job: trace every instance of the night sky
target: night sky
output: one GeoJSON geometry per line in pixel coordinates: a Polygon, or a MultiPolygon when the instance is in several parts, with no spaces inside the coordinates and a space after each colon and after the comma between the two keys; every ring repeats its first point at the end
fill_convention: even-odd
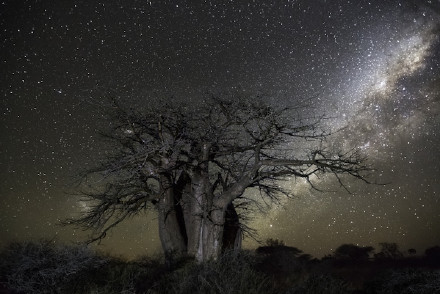
{"type": "MultiPolygon", "coordinates": [[[[99,1],[37,1],[9,0],[0,2],[0,96],[0,247],[13,240],[52,238],[60,242],[83,241],[86,234],[71,227],[59,227],[59,220],[74,216],[87,207],[72,193],[78,173],[97,162],[105,148],[95,131],[106,123],[98,106],[106,96],[116,97],[127,104],[146,107],[158,97],[180,99],[195,107],[199,98],[208,92],[237,91],[264,94],[273,102],[294,105],[298,100],[310,99],[310,114],[326,114],[325,127],[336,132],[329,141],[335,147],[361,149],[376,169],[370,180],[388,185],[369,185],[350,179],[347,183],[351,194],[340,188],[334,179],[328,176],[313,180],[325,193],[311,190],[309,185],[299,180],[289,183],[296,197],[270,209],[265,215],[256,215],[250,225],[258,231],[260,240],[276,238],[320,258],[345,242],[378,248],[378,242],[397,242],[403,251],[414,247],[421,254],[427,247],[440,244],[440,0],[384,1],[336,0],[222,1],[171,1],[167,0],[99,1]]],[[[128,257],[157,253],[160,247],[154,212],[128,221],[114,230],[98,248],[128,257]]],[[[248,238],[244,246],[252,248],[259,244],[248,238]]]]}

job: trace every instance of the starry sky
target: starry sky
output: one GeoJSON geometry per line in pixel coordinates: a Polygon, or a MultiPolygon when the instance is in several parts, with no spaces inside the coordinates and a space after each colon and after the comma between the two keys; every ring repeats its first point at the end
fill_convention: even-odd
{"type": "MultiPolygon", "coordinates": [[[[276,238],[320,258],[345,242],[378,248],[378,242],[397,242],[404,251],[414,247],[419,251],[440,243],[440,0],[435,0],[356,0],[202,1],[140,0],[86,1],[0,0],[0,96],[0,247],[13,240],[52,238],[60,242],[83,241],[87,233],[69,227],[58,226],[59,220],[77,215],[87,207],[72,192],[78,172],[96,163],[105,147],[95,132],[106,123],[98,106],[106,95],[117,97],[126,104],[147,107],[151,101],[172,96],[196,106],[198,99],[210,91],[246,91],[250,93],[262,93],[273,101],[293,106],[298,100],[309,99],[312,114],[327,114],[324,127],[335,132],[328,144],[338,148],[359,148],[376,170],[370,179],[388,185],[370,185],[347,179],[350,194],[339,187],[335,180],[326,176],[312,180],[326,192],[316,192],[301,180],[289,182],[295,197],[269,208],[265,214],[256,214],[249,224],[258,231],[260,240],[276,238]]],[[[112,232],[98,249],[129,257],[157,253],[160,249],[154,213],[148,213],[123,224],[112,232]]],[[[251,249],[259,244],[248,238],[244,245],[251,249]]]]}

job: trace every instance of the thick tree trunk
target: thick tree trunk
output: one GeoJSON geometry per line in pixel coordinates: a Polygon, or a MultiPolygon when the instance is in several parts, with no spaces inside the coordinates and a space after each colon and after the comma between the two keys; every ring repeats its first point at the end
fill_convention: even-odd
{"type": "Polygon", "coordinates": [[[197,246],[196,259],[198,262],[202,262],[207,261],[212,259],[215,260],[219,257],[222,251],[223,245],[223,238],[225,215],[225,209],[216,209],[211,212],[208,217],[203,217],[200,228],[199,238],[197,246]]]}
{"type": "Polygon", "coordinates": [[[215,206],[212,193],[210,191],[209,177],[202,170],[194,171],[191,178],[191,186],[189,191],[183,197],[183,203],[186,229],[188,240],[187,246],[188,250],[188,255],[194,256],[199,263],[211,259],[216,259],[221,254],[223,247],[223,235],[225,219],[225,214],[226,208],[215,206]]]}
{"type": "Polygon", "coordinates": [[[241,247],[241,241],[242,235],[238,216],[231,202],[227,208],[220,208],[214,209],[213,205],[207,206],[202,206],[195,196],[198,193],[184,193],[178,204],[171,207],[165,204],[171,203],[173,194],[169,193],[169,198],[164,197],[159,212],[159,231],[163,248],[165,254],[173,253],[184,254],[195,257],[198,262],[202,262],[213,259],[217,259],[224,250],[239,250],[241,247]],[[183,217],[179,217],[178,208],[181,208],[183,217]],[[182,235],[182,228],[184,228],[186,233],[182,235]]]}
{"type": "Polygon", "coordinates": [[[205,191],[206,187],[204,182],[200,175],[196,174],[197,175],[193,175],[190,189],[188,194],[184,196],[185,218],[186,230],[188,238],[188,255],[196,256],[198,251],[201,228],[206,209],[207,207],[205,191]]]}
{"type": "Polygon", "coordinates": [[[200,231],[200,227],[202,223],[202,217],[201,217],[197,207],[192,201],[188,201],[185,205],[184,214],[185,224],[187,236],[187,254],[190,256],[194,256],[196,255],[199,237],[200,231]]]}
{"type": "Polygon", "coordinates": [[[163,248],[166,254],[171,252],[184,253],[195,257],[198,262],[203,262],[212,259],[217,259],[225,248],[223,242],[226,241],[228,247],[236,248],[241,245],[241,232],[237,231],[239,227],[238,217],[232,204],[224,201],[216,201],[208,172],[209,144],[203,144],[202,149],[202,154],[199,165],[188,173],[183,172],[175,184],[168,178],[164,176],[160,180],[165,193],[161,200],[159,207],[159,230],[163,248]],[[225,223],[227,232],[225,240],[224,238],[225,223]]]}
{"type": "Polygon", "coordinates": [[[188,214],[185,218],[185,223],[187,230],[188,241],[187,245],[188,251],[188,255],[195,257],[198,262],[202,262],[211,259],[216,259],[223,252],[227,250],[241,250],[242,233],[240,227],[239,219],[232,203],[226,209],[220,208],[215,210],[213,208],[202,211],[196,206],[192,208],[192,212],[198,211],[198,214],[188,214]]]}
{"type": "Polygon", "coordinates": [[[231,250],[237,251],[241,249],[242,237],[242,230],[240,224],[239,217],[232,202],[228,206],[225,215],[225,219],[223,237],[223,245],[222,252],[226,251],[231,250]]]}
{"type": "Polygon", "coordinates": [[[185,237],[182,233],[182,222],[176,209],[175,196],[170,180],[164,177],[162,178],[163,196],[159,199],[158,210],[159,234],[163,250],[166,255],[171,254],[181,254],[186,253],[187,247],[185,237]]]}

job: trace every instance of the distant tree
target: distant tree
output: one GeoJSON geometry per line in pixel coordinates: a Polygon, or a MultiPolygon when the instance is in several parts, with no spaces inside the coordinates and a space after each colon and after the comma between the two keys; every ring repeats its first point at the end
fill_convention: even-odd
{"type": "Polygon", "coordinates": [[[366,247],[362,247],[352,244],[343,244],[336,249],[334,253],[335,258],[343,259],[362,260],[368,259],[370,254],[374,251],[374,248],[370,246],[366,247]]]}
{"type": "Polygon", "coordinates": [[[410,248],[412,249],[408,249],[408,254],[411,255],[415,255],[417,253],[416,249],[410,248]]]}
{"type": "Polygon", "coordinates": [[[440,260],[440,246],[434,246],[425,250],[425,253],[426,257],[435,260],[440,260]]]}
{"type": "Polygon", "coordinates": [[[227,244],[238,249],[241,245],[242,227],[236,207],[254,201],[243,196],[246,190],[252,189],[265,200],[276,201],[283,195],[289,196],[293,192],[283,187],[279,182],[299,178],[306,179],[314,188],[311,175],[332,174],[344,187],[341,175],[346,175],[366,181],[365,176],[369,169],[357,150],[331,152],[323,147],[323,141],[329,138],[330,134],[320,128],[320,117],[313,116],[313,111],[302,105],[295,107],[279,107],[270,105],[257,96],[249,98],[233,95],[229,97],[209,97],[193,108],[178,103],[154,105],[145,110],[129,109],[114,100],[108,108],[108,129],[101,130],[110,147],[105,158],[83,176],[82,195],[91,204],[81,217],[68,221],[87,229],[93,229],[92,241],[97,241],[105,237],[107,232],[123,221],[147,209],[156,209],[158,213],[158,224],[161,243],[165,253],[176,252],[195,256],[199,262],[218,257],[227,244]]]}
{"type": "Polygon", "coordinates": [[[303,254],[303,251],[295,247],[284,245],[284,242],[277,239],[268,239],[266,242],[268,246],[261,246],[256,249],[258,264],[257,268],[264,273],[277,277],[290,276],[294,273],[299,273],[304,270],[305,270],[311,259],[311,255],[307,254],[303,254]]]}
{"type": "Polygon", "coordinates": [[[275,239],[270,238],[266,240],[266,244],[267,246],[272,247],[285,246],[285,245],[284,241],[276,239],[275,239]]]}
{"type": "Polygon", "coordinates": [[[381,250],[379,253],[374,255],[376,259],[395,259],[402,258],[403,256],[402,252],[400,252],[397,244],[393,243],[383,242],[384,243],[379,243],[381,250]]]}
{"type": "Polygon", "coordinates": [[[321,259],[321,261],[334,260],[334,256],[330,254],[328,254],[324,255],[321,259]]]}
{"type": "Polygon", "coordinates": [[[266,240],[266,246],[261,246],[256,249],[256,252],[260,254],[271,254],[283,252],[295,257],[302,253],[302,250],[299,249],[295,247],[287,246],[285,244],[282,240],[274,239],[270,238],[266,240]]]}
{"type": "Polygon", "coordinates": [[[300,254],[302,255],[298,256],[298,260],[305,262],[308,262],[312,260],[313,258],[313,256],[309,254],[300,254]]]}

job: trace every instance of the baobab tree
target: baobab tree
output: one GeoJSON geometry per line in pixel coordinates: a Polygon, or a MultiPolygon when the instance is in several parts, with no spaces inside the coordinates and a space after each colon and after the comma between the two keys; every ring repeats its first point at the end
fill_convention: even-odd
{"type": "Polygon", "coordinates": [[[83,196],[92,203],[87,211],[78,218],[70,221],[85,228],[92,228],[94,232],[91,241],[101,240],[110,229],[126,219],[146,209],[157,209],[160,240],[165,253],[175,252],[192,255],[199,261],[217,258],[226,245],[237,248],[241,246],[241,235],[239,217],[235,209],[237,205],[252,201],[244,196],[245,191],[251,189],[264,199],[275,200],[284,195],[289,196],[292,192],[281,185],[280,181],[292,181],[296,178],[304,178],[313,186],[312,175],[331,174],[343,183],[341,176],[345,174],[365,181],[365,174],[369,169],[356,149],[345,152],[331,152],[322,147],[322,143],[330,134],[320,129],[320,119],[313,116],[304,117],[305,107],[279,107],[268,104],[260,97],[245,98],[234,95],[219,97],[212,95],[195,106],[186,106],[179,103],[154,105],[145,110],[126,109],[114,100],[108,111],[110,127],[101,133],[108,140],[112,150],[101,163],[84,174],[83,196]]]}

